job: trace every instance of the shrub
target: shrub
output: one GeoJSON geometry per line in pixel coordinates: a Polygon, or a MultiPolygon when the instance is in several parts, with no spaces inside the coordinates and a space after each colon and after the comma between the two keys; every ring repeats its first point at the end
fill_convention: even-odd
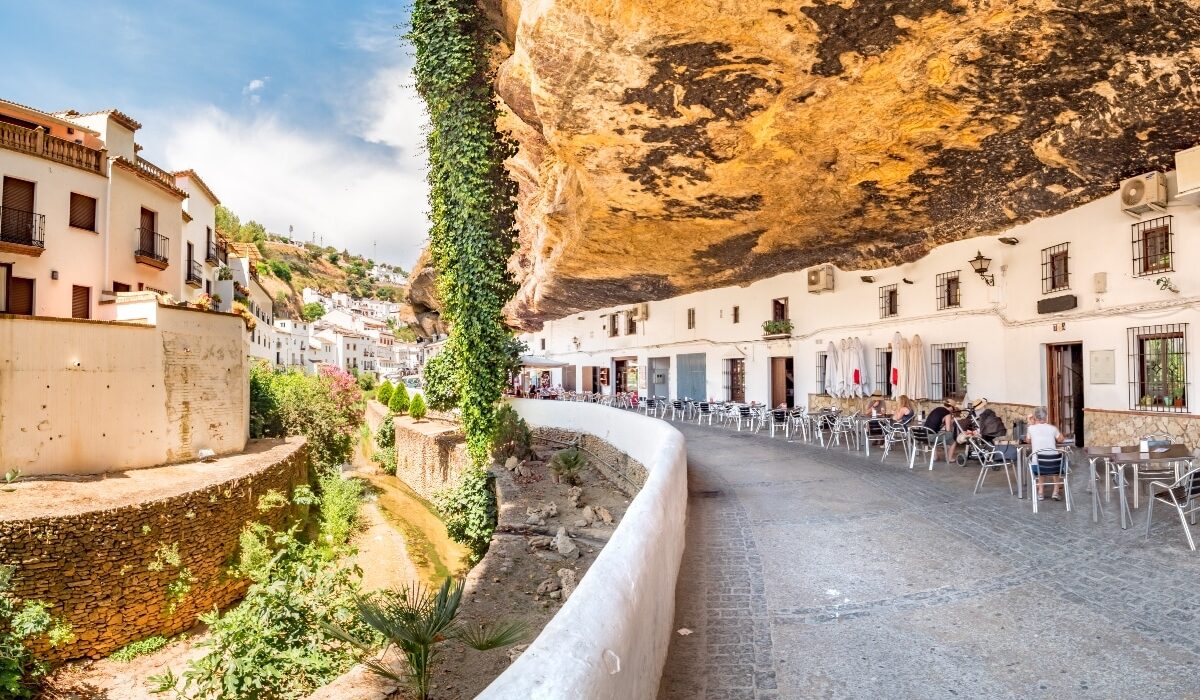
{"type": "Polygon", "coordinates": [[[129,644],[112,653],[108,658],[120,662],[129,662],[136,658],[156,652],[166,646],[170,642],[167,638],[160,636],[153,636],[148,638],[135,642],[129,644]]]}
{"type": "Polygon", "coordinates": [[[286,261],[275,259],[271,259],[268,264],[271,272],[275,276],[286,282],[292,281],[292,272],[290,267],[286,261]]]}
{"type": "Polygon", "coordinates": [[[328,473],[319,477],[319,524],[321,536],[324,544],[334,549],[346,543],[358,522],[358,510],[362,495],[362,483],[356,479],[346,479],[335,473],[328,473]]]}
{"type": "Polygon", "coordinates": [[[378,401],[386,407],[389,406],[389,402],[393,391],[393,385],[387,380],[385,380],[378,385],[376,397],[378,401]]]}
{"type": "Polygon", "coordinates": [[[573,484],[577,483],[579,474],[588,464],[588,460],[585,454],[577,447],[572,447],[558,451],[553,457],[548,464],[549,469],[564,483],[573,484]]]}
{"type": "Polygon", "coordinates": [[[397,470],[397,458],[396,451],[394,446],[389,446],[379,450],[373,455],[373,459],[384,473],[390,475],[395,475],[397,470]]]}
{"type": "Polygon", "coordinates": [[[74,640],[70,627],[64,622],[52,616],[47,605],[39,601],[22,601],[10,593],[12,575],[15,569],[10,566],[0,566],[0,698],[34,698],[38,684],[49,668],[45,663],[35,657],[28,647],[30,643],[44,640],[56,647],[74,640]]]}
{"type": "Polygon", "coordinates": [[[358,386],[365,392],[371,392],[375,387],[375,375],[371,372],[362,372],[357,376],[358,386]]]}
{"type": "Polygon", "coordinates": [[[394,415],[390,411],[385,417],[378,430],[375,437],[376,443],[380,448],[384,448],[393,447],[395,443],[395,432],[394,415]]]}
{"type": "Polygon", "coordinates": [[[532,454],[531,446],[532,438],[528,425],[510,405],[506,404],[498,409],[496,416],[496,427],[492,439],[491,448],[493,459],[500,462],[504,461],[511,457],[526,459],[532,454]]]}
{"type": "Polygon", "coordinates": [[[308,438],[310,457],[318,468],[336,467],[348,461],[363,414],[362,394],[352,376],[336,368],[323,366],[318,377],[294,371],[274,373],[265,361],[254,366],[251,371],[251,428],[253,437],[270,437],[302,434],[308,438]]]}
{"type": "Polygon", "coordinates": [[[389,407],[392,412],[398,415],[402,415],[408,411],[410,401],[407,390],[404,384],[400,383],[395,388],[389,401],[389,407]]]}
{"type": "Polygon", "coordinates": [[[301,314],[304,321],[311,322],[318,320],[325,315],[326,311],[323,305],[318,302],[312,302],[302,305],[301,314]]]}
{"type": "Polygon", "coordinates": [[[424,391],[428,405],[435,410],[447,411],[459,406],[459,397],[456,376],[452,355],[448,353],[440,353],[427,361],[423,369],[424,385],[424,391]]]}
{"type": "Polygon", "coordinates": [[[472,561],[479,561],[488,548],[496,521],[496,502],[486,469],[474,465],[467,470],[458,486],[436,493],[434,497],[435,504],[446,526],[448,534],[456,541],[470,548],[472,561]]]}
{"type": "Polygon", "coordinates": [[[421,394],[415,394],[410,402],[409,409],[409,414],[413,419],[415,421],[420,421],[425,418],[427,411],[425,402],[421,394]]]}

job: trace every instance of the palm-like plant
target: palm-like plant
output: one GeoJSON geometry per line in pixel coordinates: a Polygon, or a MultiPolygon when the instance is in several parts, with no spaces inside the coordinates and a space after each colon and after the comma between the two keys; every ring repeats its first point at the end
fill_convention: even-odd
{"type": "Polygon", "coordinates": [[[525,625],[516,621],[471,628],[454,623],[465,587],[463,581],[446,578],[436,593],[421,583],[409,584],[399,591],[381,594],[371,598],[358,598],[357,604],[361,621],[385,637],[385,645],[375,658],[376,649],[339,628],[329,628],[334,635],[358,648],[363,654],[363,663],[375,673],[398,682],[410,682],[419,700],[428,700],[431,676],[439,645],[449,640],[457,641],[465,646],[479,650],[495,649],[517,643],[527,634],[525,625]],[[382,661],[393,645],[403,654],[408,667],[407,674],[398,674],[382,661]]]}

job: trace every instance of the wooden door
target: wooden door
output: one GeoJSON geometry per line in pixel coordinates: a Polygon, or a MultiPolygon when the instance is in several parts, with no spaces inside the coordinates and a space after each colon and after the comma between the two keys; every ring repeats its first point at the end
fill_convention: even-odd
{"type": "Polygon", "coordinates": [[[72,318],[81,319],[86,319],[90,318],[90,288],[88,287],[73,285],[72,290],[72,318]]]}
{"type": "Polygon", "coordinates": [[[728,399],[733,402],[741,403],[745,403],[745,360],[740,358],[728,360],[729,390],[729,395],[728,399]]]}
{"type": "Polygon", "coordinates": [[[34,215],[35,183],[7,176],[3,180],[3,193],[0,202],[2,209],[0,213],[0,237],[7,241],[21,243],[31,243],[34,229],[33,223],[34,215]]]}
{"type": "Polygon", "coordinates": [[[1050,421],[1069,440],[1081,446],[1084,434],[1083,421],[1084,398],[1083,391],[1082,344],[1062,344],[1048,346],[1047,376],[1048,380],[1048,396],[1047,407],[1050,421]]]}

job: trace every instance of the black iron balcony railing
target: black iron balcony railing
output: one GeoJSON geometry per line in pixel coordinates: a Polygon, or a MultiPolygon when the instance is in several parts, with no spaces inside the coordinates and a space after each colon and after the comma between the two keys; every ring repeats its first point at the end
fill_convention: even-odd
{"type": "Polygon", "coordinates": [[[186,277],[186,282],[197,287],[202,286],[203,282],[201,265],[199,261],[193,260],[190,262],[186,277]]]}
{"type": "Polygon", "coordinates": [[[0,207],[0,241],[39,248],[44,248],[44,215],[15,209],[10,207],[0,207]]]}
{"type": "Polygon", "coordinates": [[[135,252],[136,257],[157,263],[164,267],[169,263],[169,240],[166,236],[159,234],[151,229],[139,228],[137,248],[135,252]]]}
{"type": "Polygon", "coordinates": [[[221,264],[228,265],[228,247],[226,243],[222,241],[217,244],[218,250],[218,257],[221,264]]]}
{"type": "Polygon", "coordinates": [[[216,242],[209,242],[207,248],[206,261],[211,263],[216,264],[220,261],[218,254],[218,246],[216,242]]]}

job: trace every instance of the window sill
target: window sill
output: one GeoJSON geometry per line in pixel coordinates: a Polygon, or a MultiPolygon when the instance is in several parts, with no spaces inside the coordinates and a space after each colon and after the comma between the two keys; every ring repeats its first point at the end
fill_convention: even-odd
{"type": "Polygon", "coordinates": [[[82,228],[74,226],[69,225],[68,228],[74,231],[84,233],[89,233],[94,235],[98,235],[98,231],[92,229],[82,228]]]}

